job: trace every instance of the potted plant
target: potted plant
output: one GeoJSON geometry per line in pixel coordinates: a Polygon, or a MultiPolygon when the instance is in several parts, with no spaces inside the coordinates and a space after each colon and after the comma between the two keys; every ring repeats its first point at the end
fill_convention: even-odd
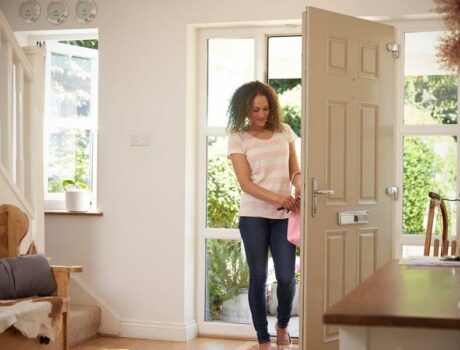
{"type": "Polygon", "coordinates": [[[68,179],[64,180],[62,184],[65,191],[65,207],[67,211],[80,212],[85,212],[89,210],[89,195],[86,184],[72,180],[68,179]]]}

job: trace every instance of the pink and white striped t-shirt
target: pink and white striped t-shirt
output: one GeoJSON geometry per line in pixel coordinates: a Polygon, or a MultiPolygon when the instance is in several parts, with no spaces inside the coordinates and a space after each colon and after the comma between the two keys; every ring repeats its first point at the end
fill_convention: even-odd
{"type": "MultiPolygon", "coordinates": [[[[283,124],[283,132],[274,132],[272,138],[264,140],[255,137],[246,132],[237,132],[229,134],[228,147],[228,155],[236,153],[245,154],[251,170],[251,178],[254,183],[264,188],[279,194],[288,196],[290,192],[289,155],[289,144],[295,141],[297,137],[288,124],[283,124]]],[[[244,192],[241,198],[239,216],[259,217],[277,219],[283,219],[287,218],[287,212],[284,210],[277,211],[278,206],[256,198],[244,192]]]]}

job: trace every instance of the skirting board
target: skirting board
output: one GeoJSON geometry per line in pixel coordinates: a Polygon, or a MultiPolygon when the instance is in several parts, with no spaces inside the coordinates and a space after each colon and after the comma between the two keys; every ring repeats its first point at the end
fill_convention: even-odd
{"type": "Polygon", "coordinates": [[[198,334],[198,328],[196,320],[193,320],[187,323],[167,323],[132,320],[122,320],[120,326],[120,337],[147,339],[164,340],[185,342],[196,338],[198,334]]]}

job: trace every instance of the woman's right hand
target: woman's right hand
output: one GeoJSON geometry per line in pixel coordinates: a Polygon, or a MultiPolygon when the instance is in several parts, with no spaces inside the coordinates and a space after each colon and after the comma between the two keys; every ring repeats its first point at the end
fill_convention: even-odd
{"type": "Polygon", "coordinates": [[[294,197],[290,196],[280,196],[280,198],[278,202],[280,206],[281,207],[285,209],[289,212],[298,212],[298,211],[300,207],[300,201],[297,201],[294,197]]]}

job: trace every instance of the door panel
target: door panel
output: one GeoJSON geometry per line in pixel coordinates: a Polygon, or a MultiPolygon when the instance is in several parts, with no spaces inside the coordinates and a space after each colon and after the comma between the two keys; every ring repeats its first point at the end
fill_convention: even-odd
{"type": "Polygon", "coordinates": [[[323,326],[322,317],[325,309],[334,304],[391,258],[392,248],[392,198],[385,194],[385,188],[394,184],[393,163],[393,87],[394,57],[386,49],[386,44],[394,40],[394,27],[308,7],[304,23],[306,42],[304,59],[305,71],[305,98],[304,151],[307,155],[306,188],[304,207],[305,250],[304,269],[306,276],[305,302],[302,346],[308,350],[338,349],[338,327],[323,326]],[[338,225],[338,212],[364,210],[369,211],[368,222],[362,224],[338,225]],[[318,179],[318,189],[334,189],[334,194],[317,196],[318,209],[316,217],[312,217],[312,178],[318,179]]]}

